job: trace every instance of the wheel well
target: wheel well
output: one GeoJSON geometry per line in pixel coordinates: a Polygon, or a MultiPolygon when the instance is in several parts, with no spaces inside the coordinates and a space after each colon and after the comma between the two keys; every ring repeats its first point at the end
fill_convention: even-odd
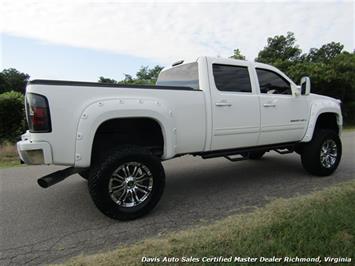
{"type": "Polygon", "coordinates": [[[322,113],[318,118],[316,123],[315,130],[322,129],[331,129],[338,133],[339,135],[339,127],[337,121],[337,115],[334,113],[322,113]]]}
{"type": "Polygon", "coordinates": [[[113,119],[103,122],[96,131],[92,148],[92,153],[91,160],[92,162],[99,159],[106,154],[108,150],[112,150],[121,145],[136,145],[142,147],[144,147],[149,150],[158,157],[162,157],[164,146],[164,141],[162,131],[158,122],[150,118],[122,118],[118,119],[113,119]]]}

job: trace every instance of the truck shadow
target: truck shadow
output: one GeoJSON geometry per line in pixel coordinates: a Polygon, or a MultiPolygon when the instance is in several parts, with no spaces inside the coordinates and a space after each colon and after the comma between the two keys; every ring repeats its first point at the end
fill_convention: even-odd
{"type": "Polygon", "coordinates": [[[186,208],[202,217],[205,214],[216,212],[216,216],[224,216],[245,207],[260,206],[271,198],[284,197],[289,197],[300,192],[307,192],[312,190],[310,183],[316,182],[308,173],[303,170],[299,157],[294,155],[288,156],[269,155],[258,161],[253,161],[231,162],[225,159],[202,160],[197,158],[186,158],[176,159],[175,165],[181,165],[177,170],[173,164],[165,166],[167,178],[166,189],[157,212],[170,212],[175,208],[181,209],[186,208]]]}
{"type": "MultiPolygon", "coordinates": [[[[285,156],[280,156],[273,154],[267,154],[265,158],[258,161],[231,162],[223,158],[204,160],[188,156],[164,162],[164,166],[166,173],[166,186],[164,194],[156,209],[149,215],[141,219],[149,219],[153,217],[166,216],[170,215],[176,219],[182,220],[181,213],[189,212],[195,218],[221,217],[247,207],[260,206],[272,198],[281,197],[289,197],[300,191],[306,192],[312,190],[310,183],[314,183],[312,177],[302,169],[299,157],[295,155],[285,156]]],[[[77,211],[83,212],[90,212],[90,216],[94,214],[103,217],[93,205],[87,193],[85,181],[77,182],[77,193],[67,196],[66,200],[90,202],[91,206],[77,211]]],[[[188,218],[186,214],[182,216],[188,218]]],[[[71,206],[75,208],[80,206],[71,206]]]]}

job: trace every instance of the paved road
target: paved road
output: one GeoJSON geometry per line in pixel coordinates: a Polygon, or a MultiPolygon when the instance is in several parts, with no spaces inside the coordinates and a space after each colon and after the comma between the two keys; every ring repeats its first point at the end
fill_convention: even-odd
{"type": "Polygon", "coordinates": [[[76,175],[49,189],[41,189],[36,183],[37,177],[60,168],[37,166],[0,169],[0,265],[15,265],[22,264],[35,265],[59,262],[82,253],[87,254],[116,247],[123,243],[131,243],[152,236],[160,235],[173,230],[177,230],[198,224],[205,223],[233,214],[250,210],[257,206],[261,206],[275,197],[288,197],[307,193],[340,182],[355,179],[355,132],[346,132],[343,136],[343,159],[339,168],[333,176],[324,178],[313,178],[303,171],[298,155],[294,154],[281,156],[273,152],[260,161],[246,161],[234,163],[222,158],[205,160],[188,156],[169,161],[164,163],[167,177],[166,189],[161,201],[153,212],[147,216],[138,220],[127,222],[118,222],[105,217],[95,208],[88,195],[86,182],[76,175]]]}

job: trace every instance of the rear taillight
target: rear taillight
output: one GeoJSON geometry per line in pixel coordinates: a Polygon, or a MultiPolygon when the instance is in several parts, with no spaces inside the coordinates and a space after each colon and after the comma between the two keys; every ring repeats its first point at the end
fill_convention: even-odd
{"type": "Polygon", "coordinates": [[[27,120],[30,132],[34,133],[38,133],[51,132],[51,125],[49,107],[48,102],[46,97],[42,95],[31,93],[26,93],[26,108],[27,120]]]}

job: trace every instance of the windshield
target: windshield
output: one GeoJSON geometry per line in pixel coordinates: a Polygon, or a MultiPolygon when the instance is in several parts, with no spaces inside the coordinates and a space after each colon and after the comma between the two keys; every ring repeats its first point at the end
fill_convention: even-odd
{"type": "Polygon", "coordinates": [[[193,62],[195,63],[190,63],[177,66],[161,72],[158,77],[156,84],[156,85],[161,86],[171,86],[186,87],[190,87],[197,90],[199,89],[198,69],[198,65],[197,62],[193,62]]]}

